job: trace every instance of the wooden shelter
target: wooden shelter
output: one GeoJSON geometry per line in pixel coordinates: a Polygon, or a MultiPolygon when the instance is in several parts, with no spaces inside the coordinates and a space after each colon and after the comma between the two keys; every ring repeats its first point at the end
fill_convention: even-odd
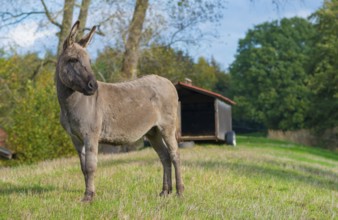
{"type": "Polygon", "coordinates": [[[236,104],[234,101],[217,93],[186,83],[179,82],[175,85],[179,96],[180,107],[179,111],[178,134],[179,141],[195,141],[204,140],[223,141],[234,146],[236,143],[235,138],[235,134],[232,130],[232,119],[231,110],[232,106],[236,104]]]}

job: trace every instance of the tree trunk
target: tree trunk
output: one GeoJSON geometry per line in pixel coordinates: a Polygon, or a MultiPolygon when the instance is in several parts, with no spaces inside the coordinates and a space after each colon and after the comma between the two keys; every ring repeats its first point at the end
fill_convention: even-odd
{"type": "Polygon", "coordinates": [[[88,12],[90,4],[90,0],[82,0],[82,2],[78,19],[80,21],[79,32],[77,36],[77,40],[80,40],[84,33],[84,31],[86,27],[86,23],[88,15],[88,12]]]}
{"type": "Polygon", "coordinates": [[[128,34],[128,38],[125,47],[125,52],[123,57],[122,70],[126,78],[131,79],[135,79],[137,76],[137,69],[139,50],[139,45],[142,33],[142,29],[148,7],[148,0],[137,0],[136,3],[132,20],[129,26],[128,34]]]}
{"type": "Polygon", "coordinates": [[[59,40],[57,54],[58,55],[62,52],[64,40],[67,38],[70,29],[71,29],[73,17],[73,12],[74,8],[75,0],[66,0],[64,1],[63,18],[59,35],[59,40]]]}

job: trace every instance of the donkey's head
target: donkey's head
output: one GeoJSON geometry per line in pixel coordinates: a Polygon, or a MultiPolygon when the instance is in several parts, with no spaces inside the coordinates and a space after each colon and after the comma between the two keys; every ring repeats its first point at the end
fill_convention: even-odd
{"type": "Polygon", "coordinates": [[[98,85],[92,70],[90,62],[90,58],[85,49],[89,43],[96,29],[95,25],[89,33],[76,43],[75,38],[78,31],[79,25],[79,20],[72,27],[69,35],[65,41],[63,47],[63,51],[59,57],[58,64],[58,69],[57,73],[62,83],[69,88],[75,91],[81,92],[85,95],[92,95],[97,91],[98,85]]]}

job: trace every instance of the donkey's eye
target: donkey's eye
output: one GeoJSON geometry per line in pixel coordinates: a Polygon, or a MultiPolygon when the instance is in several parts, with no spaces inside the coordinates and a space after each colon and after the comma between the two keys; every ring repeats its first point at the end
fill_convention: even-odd
{"type": "Polygon", "coordinates": [[[78,62],[78,59],[74,58],[70,58],[69,61],[70,63],[74,63],[78,62]]]}

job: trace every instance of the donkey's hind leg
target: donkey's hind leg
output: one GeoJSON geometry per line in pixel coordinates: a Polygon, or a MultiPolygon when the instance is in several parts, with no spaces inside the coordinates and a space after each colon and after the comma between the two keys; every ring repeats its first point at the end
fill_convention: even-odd
{"type": "Polygon", "coordinates": [[[158,155],[161,161],[163,168],[163,186],[162,191],[159,196],[165,196],[171,193],[172,191],[172,179],[171,162],[170,155],[166,146],[162,138],[162,137],[157,128],[154,128],[150,130],[146,136],[152,146],[158,155]]]}
{"type": "Polygon", "coordinates": [[[176,187],[176,191],[179,196],[183,195],[184,187],[183,181],[181,175],[181,169],[180,158],[178,150],[178,146],[175,134],[176,130],[174,126],[172,127],[168,127],[165,129],[161,130],[161,133],[164,140],[167,146],[171,160],[174,166],[175,171],[176,187]]]}

